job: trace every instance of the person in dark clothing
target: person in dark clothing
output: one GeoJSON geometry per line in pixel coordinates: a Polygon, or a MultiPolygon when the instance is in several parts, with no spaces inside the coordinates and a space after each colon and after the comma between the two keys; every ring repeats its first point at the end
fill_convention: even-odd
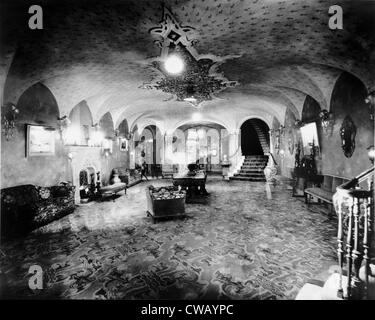
{"type": "Polygon", "coordinates": [[[148,179],[146,175],[146,167],[147,165],[145,161],[144,161],[141,166],[141,179],[142,181],[142,177],[146,177],[145,178],[148,182],[148,179]]]}

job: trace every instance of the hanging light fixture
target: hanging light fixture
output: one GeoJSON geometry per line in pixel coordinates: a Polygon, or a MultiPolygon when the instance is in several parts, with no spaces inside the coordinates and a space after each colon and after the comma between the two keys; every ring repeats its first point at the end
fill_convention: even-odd
{"type": "Polygon", "coordinates": [[[4,117],[3,115],[2,131],[7,141],[11,139],[14,135],[16,123],[16,117],[19,112],[14,103],[8,103],[3,106],[3,111],[4,117]]]}
{"type": "Polygon", "coordinates": [[[325,109],[319,113],[319,118],[322,126],[326,134],[330,132],[332,133],[333,125],[334,123],[333,114],[325,109]]]}
{"type": "Polygon", "coordinates": [[[173,54],[169,56],[168,56],[164,63],[164,67],[167,72],[172,75],[177,75],[182,73],[185,67],[185,66],[184,62],[180,56],[173,54]]]}

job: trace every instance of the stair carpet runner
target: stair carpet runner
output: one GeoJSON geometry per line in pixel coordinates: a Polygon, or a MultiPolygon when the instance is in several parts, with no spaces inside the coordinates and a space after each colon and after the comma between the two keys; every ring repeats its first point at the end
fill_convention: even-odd
{"type": "Polygon", "coordinates": [[[244,157],[245,159],[239,173],[234,174],[234,176],[229,178],[232,180],[256,181],[266,181],[265,176],[263,171],[267,164],[268,160],[268,156],[262,155],[249,155],[244,157]]]}

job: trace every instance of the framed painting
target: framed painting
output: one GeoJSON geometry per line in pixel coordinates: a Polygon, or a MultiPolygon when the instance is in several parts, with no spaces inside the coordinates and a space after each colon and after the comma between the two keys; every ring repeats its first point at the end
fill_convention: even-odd
{"type": "Polygon", "coordinates": [[[120,151],[128,151],[128,140],[124,138],[123,137],[120,141],[120,151]]]}
{"type": "Polygon", "coordinates": [[[26,157],[39,156],[50,156],[55,155],[55,129],[51,127],[48,127],[40,125],[32,125],[28,124],[26,130],[26,157]]]}

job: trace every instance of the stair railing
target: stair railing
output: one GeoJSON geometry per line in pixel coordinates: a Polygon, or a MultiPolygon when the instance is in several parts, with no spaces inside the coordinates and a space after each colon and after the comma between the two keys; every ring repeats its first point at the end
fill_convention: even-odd
{"type": "Polygon", "coordinates": [[[371,238],[374,231],[373,183],[374,167],[363,172],[353,179],[337,187],[336,192],[333,197],[333,204],[338,217],[338,234],[337,238],[338,246],[337,250],[339,266],[339,286],[337,294],[339,298],[348,299],[368,299],[368,275],[370,267],[370,256],[371,238]],[[343,283],[344,254],[346,251],[347,289],[346,296],[344,296],[343,283]],[[364,262],[364,283],[360,282],[359,275],[362,259],[364,262]],[[368,189],[359,188],[359,184],[365,181],[368,181],[368,189]],[[347,231],[346,242],[344,245],[344,227],[347,231]]]}

